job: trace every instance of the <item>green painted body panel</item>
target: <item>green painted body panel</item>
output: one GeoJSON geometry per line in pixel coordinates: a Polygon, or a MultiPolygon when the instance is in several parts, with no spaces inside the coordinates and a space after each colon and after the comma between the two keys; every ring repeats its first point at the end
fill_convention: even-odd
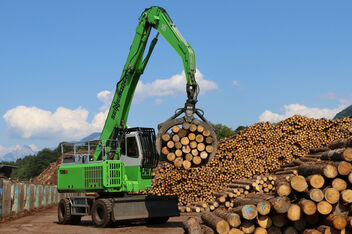
{"type": "MultiPolygon", "coordinates": [[[[152,28],[156,29],[167,41],[182,59],[186,80],[188,86],[196,87],[197,85],[195,78],[196,69],[194,52],[192,48],[183,38],[164,9],[157,7],[152,7],[145,10],[140,17],[138,23],[133,41],[119,81],[116,86],[116,90],[100,137],[100,140],[104,146],[110,140],[115,140],[120,141],[120,137],[119,133],[127,128],[127,120],[130,108],[136,87],[140,77],[143,73],[152,52],[157,41],[157,36],[152,41],[148,52],[143,61],[144,54],[150,33],[152,28]]],[[[60,191],[79,192],[121,192],[138,191],[152,188],[152,169],[139,166],[132,166],[126,167],[120,160],[120,146],[109,147],[106,149],[113,151],[112,160],[101,161],[107,159],[107,155],[101,148],[97,146],[93,156],[93,162],[78,164],[64,164],[59,168],[58,175],[58,188],[60,191]]]]}
{"type": "MultiPolygon", "coordinates": [[[[103,130],[100,137],[100,140],[105,141],[116,138],[118,131],[126,128],[128,115],[136,87],[140,77],[143,73],[153,49],[157,41],[156,37],[152,40],[149,50],[145,59],[143,60],[144,54],[150,33],[152,28],[156,29],[174,49],[181,58],[182,60],[187,82],[187,84],[194,86],[196,85],[195,75],[196,69],[194,52],[190,45],[186,42],[164,9],[157,7],[151,7],[143,12],[139,19],[134,39],[130,48],[129,54],[123,69],[120,80],[117,85],[115,93],[105,123],[103,130]]],[[[94,155],[94,160],[97,161],[102,159],[101,151],[97,150],[94,155]]],[[[118,155],[115,155],[114,159],[118,159],[118,155]]]]}
{"type": "Polygon", "coordinates": [[[144,169],[139,166],[131,166],[125,167],[119,160],[107,160],[107,161],[83,164],[60,165],[58,172],[58,188],[60,191],[75,192],[128,192],[152,189],[152,169],[144,169]]]}

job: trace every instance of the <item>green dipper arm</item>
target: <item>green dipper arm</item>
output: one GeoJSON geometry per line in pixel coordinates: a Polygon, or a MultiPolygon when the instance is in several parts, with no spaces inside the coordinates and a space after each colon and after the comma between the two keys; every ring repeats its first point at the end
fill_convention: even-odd
{"type": "MultiPolygon", "coordinates": [[[[155,45],[157,41],[157,37],[153,39],[148,52],[143,62],[143,57],[151,29],[154,28],[163,36],[179,55],[182,59],[187,83],[187,92],[189,100],[193,100],[197,89],[197,84],[195,78],[195,74],[196,70],[195,65],[195,57],[194,52],[190,45],[185,41],[164,9],[157,7],[151,7],[143,12],[139,20],[136,30],[136,34],[132,43],[127,60],[122,73],[120,81],[116,84],[116,89],[103,130],[100,137],[100,140],[105,141],[112,139],[116,139],[119,130],[122,130],[126,128],[127,120],[129,111],[135,90],[139,79],[144,70],[155,45]]],[[[94,161],[103,159],[101,150],[97,149],[94,155],[94,161]]]]}

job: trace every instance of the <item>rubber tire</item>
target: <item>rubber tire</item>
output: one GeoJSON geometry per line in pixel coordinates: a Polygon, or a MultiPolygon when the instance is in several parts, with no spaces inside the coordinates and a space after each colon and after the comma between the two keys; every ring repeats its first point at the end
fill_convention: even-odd
{"type": "Polygon", "coordinates": [[[145,220],[147,224],[162,224],[167,222],[169,218],[170,217],[158,217],[154,218],[146,218],[145,220]]]}
{"type": "Polygon", "coordinates": [[[59,224],[70,224],[71,222],[71,215],[70,202],[68,198],[64,198],[66,199],[61,199],[58,205],[58,220],[59,224]]]}
{"type": "Polygon", "coordinates": [[[106,227],[110,225],[111,223],[112,204],[111,203],[108,199],[99,199],[95,201],[92,208],[92,218],[93,224],[97,227],[106,227]]]}

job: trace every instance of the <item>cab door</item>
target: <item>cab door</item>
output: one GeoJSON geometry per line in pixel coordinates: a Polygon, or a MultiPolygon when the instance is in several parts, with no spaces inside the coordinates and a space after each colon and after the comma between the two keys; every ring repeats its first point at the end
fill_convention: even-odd
{"type": "Polygon", "coordinates": [[[141,162],[141,149],[138,134],[126,134],[121,143],[121,155],[120,159],[122,163],[123,162],[125,166],[140,166],[141,162]]]}

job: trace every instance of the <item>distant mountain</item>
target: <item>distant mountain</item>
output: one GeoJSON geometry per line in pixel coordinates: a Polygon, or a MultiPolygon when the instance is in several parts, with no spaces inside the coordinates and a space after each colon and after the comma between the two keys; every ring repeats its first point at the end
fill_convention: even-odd
{"type": "Polygon", "coordinates": [[[97,140],[99,140],[99,138],[101,134],[100,132],[97,132],[93,133],[89,135],[88,136],[81,139],[80,141],[83,142],[97,140]]]}
{"type": "Polygon", "coordinates": [[[12,147],[5,151],[1,151],[0,154],[0,161],[15,161],[19,158],[23,158],[24,156],[31,155],[36,155],[38,151],[34,151],[31,146],[26,145],[20,146],[21,145],[17,145],[13,147],[12,147]]]}
{"type": "Polygon", "coordinates": [[[350,106],[346,108],[340,112],[335,115],[334,120],[341,119],[345,117],[351,117],[352,115],[352,105],[350,105],[350,106]]]}

